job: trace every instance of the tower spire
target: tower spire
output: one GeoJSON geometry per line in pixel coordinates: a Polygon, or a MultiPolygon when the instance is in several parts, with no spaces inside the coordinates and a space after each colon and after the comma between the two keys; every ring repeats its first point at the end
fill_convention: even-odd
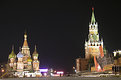
{"type": "Polygon", "coordinates": [[[19,47],[19,51],[21,52],[21,47],[19,47]]]}
{"type": "Polygon", "coordinates": [[[27,34],[25,30],[24,39],[25,40],[27,40],[27,34]]]}
{"type": "Polygon", "coordinates": [[[35,46],[35,52],[36,50],[36,44],[35,46]]]}
{"type": "Polygon", "coordinates": [[[12,45],[12,51],[14,51],[14,45],[12,45]]]}
{"type": "Polygon", "coordinates": [[[94,12],[94,7],[92,7],[92,12],[91,23],[95,23],[95,19],[94,12]]]}
{"type": "Polygon", "coordinates": [[[28,46],[27,39],[27,34],[25,30],[24,38],[24,42],[23,46],[28,46]]]}

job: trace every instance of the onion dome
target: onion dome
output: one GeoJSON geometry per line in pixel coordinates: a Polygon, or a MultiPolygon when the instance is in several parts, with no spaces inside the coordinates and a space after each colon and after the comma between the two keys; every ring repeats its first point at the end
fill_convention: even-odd
{"type": "Polygon", "coordinates": [[[33,53],[33,57],[34,56],[38,57],[38,54],[36,49],[36,45],[35,44],[35,49],[33,53]]]}
{"type": "Polygon", "coordinates": [[[23,55],[20,51],[17,55],[17,58],[22,58],[23,56],[23,55]]]}
{"type": "Polygon", "coordinates": [[[31,57],[28,57],[27,61],[29,62],[33,62],[32,61],[31,57]]]}
{"type": "Polygon", "coordinates": [[[9,54],[9,59],[14,58],[16,58],[16,54],[14,52],[14,46],[12,46],[12,51],[10,55],[9,54]]]}
{"type": "Polygon", "coordinates": [[[22,58],[23,56],[23,55],[20,50],[18,54],[17,53],[17,58],[22,58]]]}

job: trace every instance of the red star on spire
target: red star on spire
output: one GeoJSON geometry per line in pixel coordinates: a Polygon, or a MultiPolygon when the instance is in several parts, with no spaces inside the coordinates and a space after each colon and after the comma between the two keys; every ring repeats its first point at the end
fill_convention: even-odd
{"type": "Polygon", "coordinates": [[[92,7],[92,11],[94,11],[94,7],[92,7]]]}

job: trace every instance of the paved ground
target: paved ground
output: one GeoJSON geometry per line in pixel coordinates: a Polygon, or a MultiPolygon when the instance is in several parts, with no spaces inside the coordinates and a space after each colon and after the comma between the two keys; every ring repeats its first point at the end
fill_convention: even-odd
{"type": "Polygon", "coordinates": [[[85,77],[81,78],[83,77],[50,77],[48,78],[14,78],[0,79],[1,80],[121,80],[121,76],[120,78],[116,77],[89,77],[83,78],[85,77]]]}

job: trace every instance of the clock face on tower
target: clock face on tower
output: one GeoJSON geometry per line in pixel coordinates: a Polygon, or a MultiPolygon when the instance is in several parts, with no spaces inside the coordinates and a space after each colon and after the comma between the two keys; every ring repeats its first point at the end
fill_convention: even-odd
{"type": "Polygon", "coordinates": [[[90,36],[90,40],[93,41],[97,41],[97,35],[95,34],[91,35],[90,36]]]}
{"type": "Polygon", "coordinates": [[[93,34],[92,38],[93,36],[93,41],[97,41],[97,36],[98,35],[94,34],[93,34]]]}

